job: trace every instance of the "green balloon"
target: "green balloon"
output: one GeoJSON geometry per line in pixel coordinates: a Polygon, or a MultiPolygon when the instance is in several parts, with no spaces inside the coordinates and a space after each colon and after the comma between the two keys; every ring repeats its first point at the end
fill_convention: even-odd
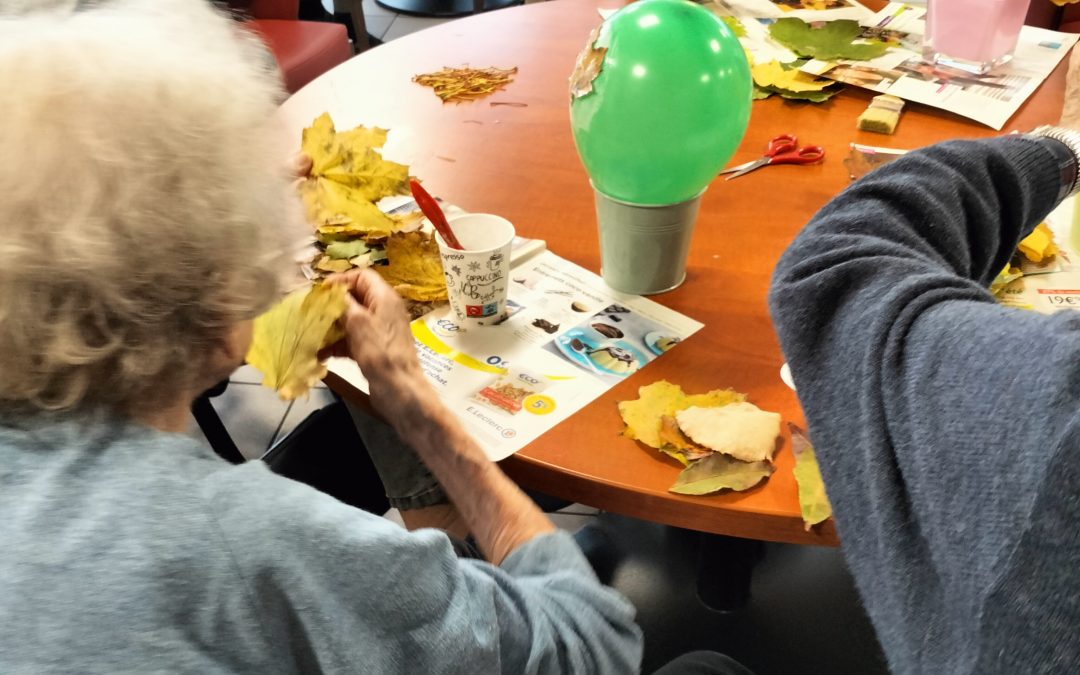
{"type": "Polygon", "coordinates": [[[594,46],[607,48],[600,74],[592,81],[593,91],[571,99],[570,117],[577,149],[596,189],[610,197],[637,204],[673,204],[693,198],[707,186],[739,146],[748,124],[751,104],[752,79],[744,51],[733,33],[718,17],[701,6],[685,0],[640,0],[618,11],[603,24],[594,46]]]}

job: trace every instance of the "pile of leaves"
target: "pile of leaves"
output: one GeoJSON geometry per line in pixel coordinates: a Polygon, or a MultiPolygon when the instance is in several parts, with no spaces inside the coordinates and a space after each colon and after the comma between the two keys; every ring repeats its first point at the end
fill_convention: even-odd
{"type": "Polygon", "coordinates": [[[346,310],[346,286],[338,284],[317,284],[293,292],[254,320],[252,342],[245,360],[263,374],[263,385],[276,391],[283,400],[292,400],[307,393],[313,385],[326,376],[327,368],[318,358],[318,351],[342,339],[343,335],[337,322],[346,310]]]}
{"type": "MultiPolygon", "coordinates": [[[[769,26],[770,36],[800,57],[791,63],[773,61],[754,63],[751,55],[747,53],[754,81],[754,99],[764,99],[776,94],[787,99],[825,102],[840,90],[840,83],[806,74],[798,70],[810,59],[829,61],[838,59],[867,60],[880,56],[889,48],[886,42],[860,37],[863,30],[857,21],[847,20],[809,23],[797,18],[788,17],[779,19],[769,26]]],[[[745,36],[745,30],[735,17],[721,17],[737,36],[745,36]]]]}
{"type": "Polygon", "coordinates": [[[517,73],[517,67],[505,68],[492,67],[477,69],[465,67],[461,68],[445,67],[437,72],[413,76],[413,82],[433,88],[434,92],[444,103],[451,102],[457,103],[482,98],[506,87],[513,79],[513,75],[517,73]]]}
{"type": "Polygon", "coordinates": [[[675,493],[701,495],[728,489],[739,491],[749,489],[771,475],[773,468],[771,460],[779,430],[779,416],[774,413],[766,413],[747,403],[745,395],[731,390],[716,390],[701,394],[687,394],[677,385],[662,380],[638,389],[639,399],[618,403],[619,411],[626,426],[622,435],[636,440],[673,458],[685,467],[670,490],[675,493]],[[708,447],[699,442],[708,429],[687,429],[687,411],[691,418],[703,417],[702,410],[720,409],[736,405],[741,413],[753,417],[751,424],[764,428],[774,427],[775,431],[765,447],[756,449],[756,453],[739,452],[739,457],[733,456],[726,448],[708,447]]]}
{"type": "Polygon", "coordinates": [[[315,229],[316,251],[310,263],[313,274],[319,277],[360,267],[374,266],[410,305],[415,316],[448,299],[437,246],[432,234],[420,230],[422,215],[417,209],[405,214],[384,213],[376,203],[385,197],[408,194],[409,171],[407,166],[384,159],[379,150],[386,142],[388,130],[361,126],[338,133],[329,114],[323,114],[303,131],[301,151],[313,159],[310,174],[298,186],[309,220],[315,229]]]}
{"type": "MultiPolygon", "coordinates": [[[[725,490],[742,491],[752,488],[768,478],[774,471],[773,456],[780,433],[780,414],[760,410],[747,401],[745,395],[729,389],[720,389],[701,394],[686,394],[678,385],[662,380],[638,389],[639,399],[619,402],[618,408],[625,425],[623,434],[678,461],[684,468],[669,490],[678,494],[705,495],[725,490]]],[[[822,521],[831,514],[812,448],[800,430],[797,442],[793,426],[793,445],[797,445],[795,476],[798,482],[801,511],[807,527],[822,521]]]]}

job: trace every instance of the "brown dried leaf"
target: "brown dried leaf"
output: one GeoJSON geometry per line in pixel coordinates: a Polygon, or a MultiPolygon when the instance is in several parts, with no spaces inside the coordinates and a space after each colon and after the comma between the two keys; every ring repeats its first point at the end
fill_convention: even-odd
{"type": "Polygon", "coordinates": [[[572,98],[579,98],[593,92],[593,82],[600,74],[607,49],[606,47],[596,47],[595,43],[599,37],[600,28],[599,26],[591,32],[585,47],[579,54],[573,71],[570,78],[570,90],[572,98]]]}
{"type": "Polygon", "coordinates": [[[431,233],[423,232],[394,233],[386,242],[386,254],[389,265],[376,268],[386,281],[404,298],[420,302],[447,301],[447,292],[441,259],[436,241],[431,233]]]}

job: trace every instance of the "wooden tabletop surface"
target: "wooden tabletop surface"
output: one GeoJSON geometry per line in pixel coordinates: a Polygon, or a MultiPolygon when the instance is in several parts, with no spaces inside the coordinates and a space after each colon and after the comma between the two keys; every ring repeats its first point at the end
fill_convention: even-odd
{"type": "MultiPolygon", "coordinates": [[[[755,404],[801,426],[805,423],[796,395],[778,377],[783,358],[767,314],[766,295],[774,262],[810,216],[850,182],[842,161],[851,142],[910,149],[947,139],[989,136],[996,132],[952,114],[910,103],[893,137],[857,131],[854,125],[873,93],[849,87],[825,104],[799,104],[774,98],[754,103],[749,129],[732,163],[758,158],[767,140],[780,133],[795,133],[802,143],[822,145],[828,156],[820,166],[772,166],[730,182],[715,180],[704,194],[683,286],[653,299],[706,324],[703,329],[501,464],[506,472],[526,487],[621,514],[708,532],[766,540],[829,545],[838,543],[831,520],[806,533],[800,518],[787,431],[771,479],[751,491],[699,497],[675,495],[667,490],[681,469],[675,462],[620,436],[622,425],[615,403],[637,397],[637,388],[664,378],[692,393],[729,387],[746,393],[755,404]]],[[[359,124],[384,126],[392,131],[384,156],[407,164],[432,193],[467,210],[500,214],[512,221],[522,236],[544,239],[554,253],[597,273],[600,265],[592,189],[573,145],[568,114],[568,75],[590,31],[601,21],[596,8],[620,6],[618,0],[556,0],[488,13],[443,24],[377,47],[330,71],[283,103],[280,114],[295,153],[302,128],[327,111],[341,129],[359,124]],[[410,82],[413,75],[463,65],[520,68],[514,82],[505,90],[481,101],[443,105],[429,89],[410,82]],[[526,106],[492,106],[492,102],[515,102],[526,106]]],[[[1056,122],[1061,114],[1066,66],[1064,62],[1007,125],[1005,132],[1056,122]]],[[[353,398],[356,391],[331,377],[330,385],[353,398]]]]}

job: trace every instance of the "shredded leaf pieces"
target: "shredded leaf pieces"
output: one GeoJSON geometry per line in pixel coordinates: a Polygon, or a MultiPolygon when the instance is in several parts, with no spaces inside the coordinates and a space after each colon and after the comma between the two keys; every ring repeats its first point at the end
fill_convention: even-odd
{"type": "Polygon", "coordinates": [[[505,68],[494,67],[478,69],[467,68],[444,68],[438,72],[413,76],[413,81],[421,85],[432,87],[436,95],[445,103],[480,99],[504,88],[513,80],[513,75],[517,73],[517,67],[505,68]]]}
{"type": "Polygon", "coordinates": [[[346,309],[346,289],[344,285],[320,284],[293,292],[254,320],[252,344],[246,357],[248,363],[264,374],[263,385],[277,391],[281,399],[292,400],[308,392],[313,385],[326,375],[326,366],[318,361],[317,353],[323,348],[340,339],[341,335],[336,323],[346,309]]]}

